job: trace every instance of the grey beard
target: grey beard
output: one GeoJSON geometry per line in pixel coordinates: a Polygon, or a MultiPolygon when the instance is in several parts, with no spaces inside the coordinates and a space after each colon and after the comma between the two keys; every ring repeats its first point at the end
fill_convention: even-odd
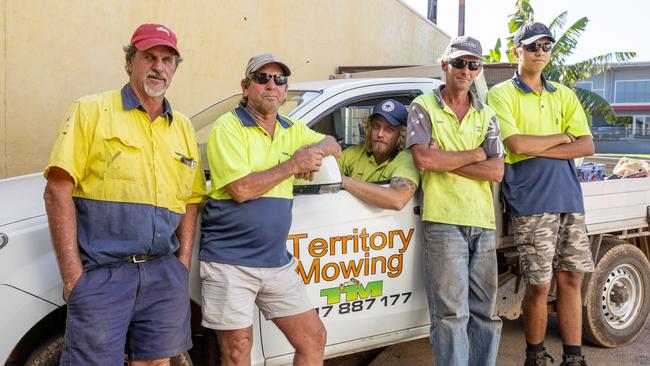
{"type": "Polygon", "coordinates": [[[144,90],[146,94],[150,97],[158,97],[163,96],[165,92],[167,87],[166,86],[157,91],[150,88],[144,82],[144,90]]]}

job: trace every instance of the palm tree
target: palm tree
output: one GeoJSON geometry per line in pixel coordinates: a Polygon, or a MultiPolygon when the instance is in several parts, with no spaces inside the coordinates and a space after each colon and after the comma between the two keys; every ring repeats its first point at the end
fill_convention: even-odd
{"type": "MultiPolygon", "coordinates": [[[[572,55],[581,34],[586,28],[589,21],[588,17],[582,17],[561,33],[567,21],[567,12],[565,11],[554,18],[548,26],[551,31],[557,35],[553,50],[549,63],[544,70],[545,77],[550,80],[556,81],[573,89],[581,103],[589,119],[594,115],[601,116],[609,123],[616,122],[616,117],[614,111],[606,100],[599,95],[589,90],[574,86],[577,81],[584,80],[604,72],[608,69],[612,60],[619,62],[628,61],[636,57],[636,52],[617,52],[600,55],[574,64],[564,64],[567,58],[572,55]]],[[[509,62],[516,64],[517,60],[512,51],[514,47],[513,35],[525,23],[534,21],[534,11],[529,0],[517,0],[515,12],[509,15],[508,28],[511,34],[508,38],[508,46],[506,53],[509,62]]],[[[484,56],[485,62],[501,62],[501,39],[498,39],[493,49],[489,50],[489,55],[484,56]]]]}

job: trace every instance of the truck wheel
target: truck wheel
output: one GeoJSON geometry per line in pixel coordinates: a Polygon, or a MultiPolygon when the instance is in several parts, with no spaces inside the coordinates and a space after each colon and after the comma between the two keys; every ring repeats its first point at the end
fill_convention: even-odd
{"type": "MultiPolygon", "coordinates": [[[[34,350],[26,361],[25,366],[58,366],[62,352],[64,339],[63,335],[59,335],[41,344],[36,350],[34,350]]],[[[192,362],[188,353],[186,352],[171,358],[169,366],[193,366],[192,362]]],[[[124,365],[129,365],[128,361],[126,361],[126,355],[124,365]]]]}
{"type": "Polygon", "coordinates": [[[193,366],[193,364],[190,357],[188,352],[183,353],[171,358],[170,362],[170,366],[193,366]]]}
{"type": "Polygon", "coordinates": [[[50,339],[39,346],[31,353],[24,366],[55,366],[59,365],[59,360],[61,356],[63,345],[63,335],[59,335],[50,339]]]}
{"type": "Polygon", "coordinates": [[[650,312],[650,266],[643,252],[633,245],[621,240],[603,239],[594,271],[588,278],[585,284],[586,288],[583,309],[583,335],[585,339],[597,345],[611,348],[624,346],[631,342],[639,335],[645,324],[650,312]]]}

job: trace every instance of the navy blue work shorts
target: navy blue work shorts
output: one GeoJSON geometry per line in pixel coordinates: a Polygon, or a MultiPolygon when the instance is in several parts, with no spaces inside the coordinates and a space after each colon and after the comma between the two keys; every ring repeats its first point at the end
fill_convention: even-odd
{"type": "Polygon", "coordinates": [[[147,360],[170,357],[181,353],[191,348],[190,312],[188,287],[189,283],[189,273],[184,266],[173,254],[141,263],[122,263],[101,267],[84,272],[72,291],[68,303],[64,347],[60,365],[95,365],[108,366],[124,364],[124,353],[126,348],[130,360],[147,360]]]}

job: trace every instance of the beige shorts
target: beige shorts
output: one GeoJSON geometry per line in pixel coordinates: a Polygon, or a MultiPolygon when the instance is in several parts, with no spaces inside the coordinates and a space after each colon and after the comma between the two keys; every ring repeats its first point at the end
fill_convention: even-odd
{"type": "Polygon", "coordinates": [[[258,268],[200,261],[200,274],[202,281],[202,326],[212,329],[223,330],[243,329],[253,325],[255,303],[267,320],[275,318],[295,315],[303,313],[314,308],[308,298],[305,285],[296,270],[297,263],[294,258],[290,263],[285,266],[277,268],[258,268]]]}

